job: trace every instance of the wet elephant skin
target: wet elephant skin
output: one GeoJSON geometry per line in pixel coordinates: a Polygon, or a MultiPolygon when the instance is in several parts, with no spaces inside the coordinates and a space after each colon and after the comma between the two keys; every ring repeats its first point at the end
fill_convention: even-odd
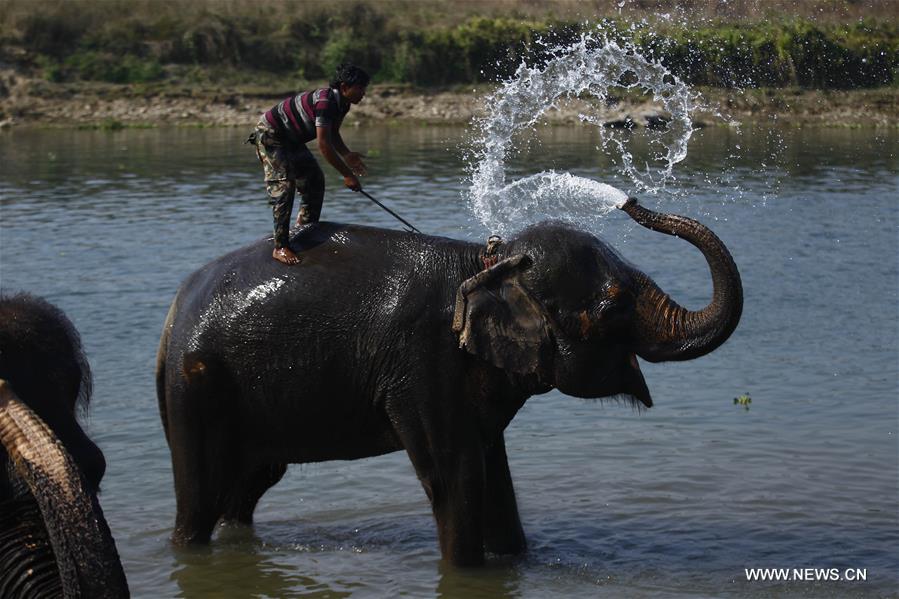
{"type": "Polygon", "coordinates": [[[222,256],[189,276],[178,291],[164,325],[157,363],[158,404],[172,455],[177,507],[174,542],[206,543],[219,519],[250,523],[257,500],[282,477],[288,463],[361,458],[405,449],[432,505],[443,559],[455,565],[482,564],[485,552],[519,554],[526,546],[507,462],[503,431],[527,398],[554,388],[575,397],[624,397],[643,407],[653,404],[635,355],[651,360],[689,359],[707,353],[725,341],[739,320],[743,302],[739,274],[723,243],[697,221],[651,212],[631,201],[624,211],[646,227],[681,237],[697,246],[708,259],[715,285],[710,305],[693,313],[680,308],[649,279],[598,238],[559,222],[534,225],[498,247],[494,265],[483,260],[483,246],[451,239],[360,226],[321,222],[296,231],[291,242],[304,261],[289,268],[271,259],[267,239],[222,256]]]}

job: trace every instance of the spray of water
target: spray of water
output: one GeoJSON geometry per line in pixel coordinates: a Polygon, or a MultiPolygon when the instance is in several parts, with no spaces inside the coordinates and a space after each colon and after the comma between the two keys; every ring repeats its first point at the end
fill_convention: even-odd
{"type": "Polygon", "coordinates": [[[601,144],[597,149],[620,160],[620,173],[637,191],[656,193],[673,177],[673,167],[687,156],[687,144],[693,132],[691,114],[697,106],[697,94],[660,64],[642,56],[633,47],[622,45],[596,32],[582,34],[579,40],[570,45],[544,48],[552,58],[537,66],[520,64],[514,76],[500,86],[487,100],[488,113],[474,122],[476,134],[470,159],[471,184],[468,198],[472,211],[488,230],[505,234],[545,218],[554,218],[589,226],[624,202],[628,195],[612,186],[565,172],[545,171],[512,181],[507,180],[506,162],[522,132],[533,131],[547,112],[558,108],[563,103],[588,101],[594,108],[578,115],[580,121],[595,126],[600,134],[601,144]],[[637,164],[628,146],[633,136],[629,133],[604,126],[603,109],[614,95],[625,90],[640,90],[670,115],[662,131],[653,131],[649,142],[650,154],[642,166],[637,164]]]}

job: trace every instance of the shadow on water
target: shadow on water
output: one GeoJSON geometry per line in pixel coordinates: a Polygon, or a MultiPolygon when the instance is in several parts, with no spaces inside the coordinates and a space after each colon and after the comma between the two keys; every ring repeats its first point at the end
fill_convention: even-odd
{"type": "MultiPolygon", "coordinates": [[[[846,597],[859,588],[847,581],[820,584],[747,581],[744,568],[786,567],[866,568],[869,583],[887,589],[892,573],[890,547],[899,541],[895,532],[855,530],[853,526],[816,527],[781,514],[782,527],[773,528],[755,523],[752,519],[728,519],[708,510],[693,516],[673,517],[647,505],[639,514],[624,516],[599,509],[565,510],[524,518],[530,550],[522,557],[490,556],[483,568],[455,568],[440,561],[433,521],[428,516],[370,515],[362,509],[322,517],[328,521],[264,521],[255,527],[220,527],[211,546],[173,550],[174,565],[171,576],[181,597],[227,596],[240,588],[239,596],[292,597],[345,597],[357,594],[430,596],[472,599],[575,595],[584,596],[591,589],[599,595],[678,596],[688,587],[694,595],[715,595],[728,588],[739,594],[769,593],[798,597],[846,597]]],[[[762,523],[775,517],[762,508],[757,515],[762,523]]]]}
{"type": "Polygon", "coordinates": [[[432,531],[433,523],[416,520],[416,530],[397,522],[367,526],[365,532],[349,534],[345,527],[291,526],[286,523],[264,524],[260,535],[251,528],[239,526],[220,527],[216,538],[210,546],[173,549],[171,554],[174,560],[171,579],[177,586],[180,598],[241,596],[282,597],[348,597],[357,592],[379,595],[393,589],[399,594],[409,590],[408,580],[394,580],[391,575],[374,587],[370,586],[371,576],[364,565],[360,571],[345,567],[337,574],[320,572],[320,567],[326,562],[351,563],[365,555],[380,554],[381,567],[386,570],[393,560],[420,562],[419,566],[430,574],[415,583],[416,595],[450,598],[483,599],[521,596],[522,567],[524,559],[489,556],[486,566],[479,568],[455,568],[439,560],[432,531]],[[302,544],[288,539],[304,538],[302,544]]]}
{"type": "Polygon", "coordinates": [[[179,596],[187,598],[196,597],[260,596],[265,597],[347,597],[351,595],[350,591],[337,589],[304,575],[287,561],[279,563],[279,554],[273,553],[249,527],[228,527],[220,530],[216,543],[204,547],[175,548],[172,553],[174,561],[171,577],[180,591],[179,596]],[[298,589],[303,589],[302,595],[298,594],[298,589]]]}
{"type": "Polygon", "coordinates": [[[520,584],[522,577],[518,564],[519,560],[514,560],[494,557],[482,568],[472,569],[451,567],[441,561],[438,565],[439,580],[435,593],[437,597],[448,599],[484,599],[495,598],[500,599],[517,597],[521,595],[520,584]]]}

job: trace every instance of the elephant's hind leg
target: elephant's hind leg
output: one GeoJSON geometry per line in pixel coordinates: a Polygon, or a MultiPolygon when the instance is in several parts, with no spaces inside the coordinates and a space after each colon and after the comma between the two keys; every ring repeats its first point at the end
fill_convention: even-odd
{"type": "MultiPolygon", "coordinates": [[[[180,441],[185,448],[180,455],[173,455],[173,469],[177,509],[175,527],[172,537],[173,542],[178,545],[209,543],[213,530],[224,511],[224,497],[227,491],[226,477],[214,451],[211,452],[197,443],[191,443],[186,441],[180,441]]],[[[178,442],[178,435],[173,435],[172,440],[178,442]]]]}
{"type": "Polygon", "coordinates": [[[258,502],[266,491],[280,481],[287,469],[286,464],[270,464],[250,471],[244,476],[236,480],[229,498],[223,517],[225,521],[248,525],[252,524],[254,511],[258,502]]]}
{"type": "Polygon", "coordinates": [[[228,414],[229,397],[220,375],[209,364],[189,356],[184,359],[183,378],[168,393],[169,442],[172,454],[177,510],[173,542],[180,545],[208,543],[214,528],[225,510],[226,502],[233,479],[236,447],[234,427],[228,414]]]}

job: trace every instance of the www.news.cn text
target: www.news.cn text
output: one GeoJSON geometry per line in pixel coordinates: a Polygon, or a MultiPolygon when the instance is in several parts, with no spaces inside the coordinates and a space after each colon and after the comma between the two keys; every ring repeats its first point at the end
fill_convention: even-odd
{"type": "Polygon", "coordinates": [[[771,581],[794,582],[837,582],[841,581],[854,582],[865,582],[867,578],[867,568],[851,568],[842,569],[838,568],[746,568],[744,570],[747,581],[771,581]]]}

